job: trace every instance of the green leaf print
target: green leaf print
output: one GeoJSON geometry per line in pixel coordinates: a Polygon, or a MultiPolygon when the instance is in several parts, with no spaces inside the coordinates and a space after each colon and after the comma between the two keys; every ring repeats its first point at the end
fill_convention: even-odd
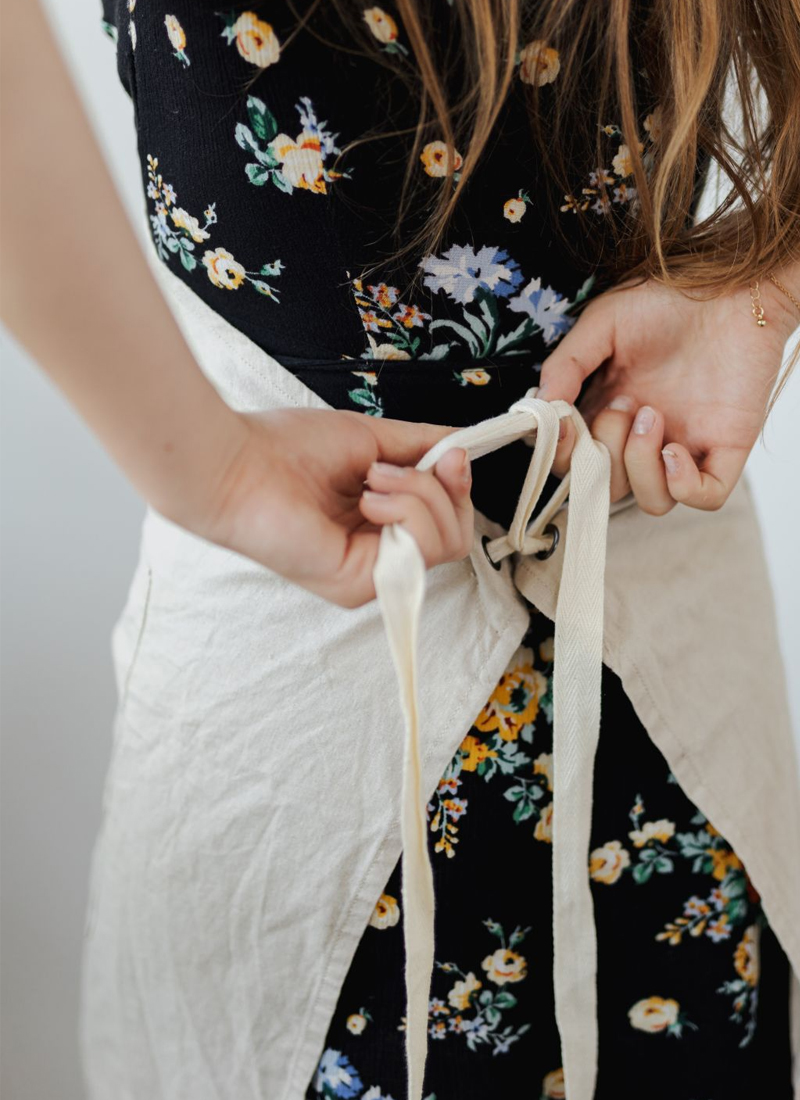
{"type": "Polygon", "coordinates": [[[349,391],[348,395],[353,402],[364,407],[367,414],[375,416],[383,416],[383,408],[380,398],[376,395],[367,387],[349,391]]]}
{"type": "Polygon", "coordinates": [[[272,173],[272,181],[278,188],[280,190],[288,194],[292,193],[294,189],[292,183],[280,172],[275,169],[272,173]]]}
{"type": "Polygon", "coordinates": [[[263,101],[251,95],[247,101],[247,110],[250,123],[254,132],[260,140],[266,142],[271,141],[278,131],[277,121],[263,101]]]}
{"type": "Polygon", "coordinates": [[[248,178],[251,183],[257,186],[261,186],[267,183],[270,177],[271,169],[262,165],[253,163],[248,163],[245,167],[245,171],[248,178]]]}

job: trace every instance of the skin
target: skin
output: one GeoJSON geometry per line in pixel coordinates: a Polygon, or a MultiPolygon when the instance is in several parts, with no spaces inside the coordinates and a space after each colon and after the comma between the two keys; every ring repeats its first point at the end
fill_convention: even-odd
{"type": "MultiPolygon", "coordinates": [[[[611,501],[633,492],[639,507],[652,515],[663,515],[679,503],[711,511],[722,506],[738,480],[759,433],[772,388],[779,373],[786,341],[800,320],[796,307],[767,279],[760,281],[767,325],[759,328],[752,314],[749,287],[706,301],[699,301],[651,281],[638,285],[624,284],[590,302],[575,325],[543,364],[538,397],[574,401],[585,378],[595,373],[580,408],[595,437],[607,445],[612,459],[611,501]]],[[[571,423],[556,455],[555,472],[564,475],[575,438],[571,423]]],[[[799,300],[800,263],[776,274],[799,300]]]]}
{"type": "MultiPolygon", "coordinates": [[[[463,448],[451,448],[430,472],[412,469],[425,452],[454,428],[373,418],[349,411],[288,409],[244,415],[229,408],[202,374],[151,275],[41,9],[34,0],[6,0],[2,8],[0,126],[5,176],[0,221],[0,316],[72,404],[145,500],[169,519],[202,538],[239,552],[340,606],[358,606],[375,597],[372,575],[382,526],[400,522],[414,534],[428,567],[469,554],[473,538],[470,466],[463,448]],[[36,65],[20,42],[36,42],[36,65]]],[[[747,290],[707,303],[694,303],[654,285],[616,290],[592,302],[544,365],[542,397],[575,400],[582,379],[602,366],[591,394],[592,431],[612,453],[612,500],[632,489],[643,509],[659,515],[680,500],[694,507],[717,507],[734,485],[759,429],[767,394],[777,372],[792,316],[777,290],[764,281],[762,293],[769,326],[758,330],[750,312],[747,290]],[[644,403],[654,406],[655,425],[644,437],[631,430],[632,413],[644,403]],[[667,475],[661,450],[665,438],[678,459],[678,473],[667,475]],[[615,395],[631,398],[630,409],[605,408],[615,395]]],[[[567,470],[572,441],[568,430],[557,452],[557,473],[567,470]]],[[[795,266],[779,275],[800,298],[800,274],[795,266]]]]}

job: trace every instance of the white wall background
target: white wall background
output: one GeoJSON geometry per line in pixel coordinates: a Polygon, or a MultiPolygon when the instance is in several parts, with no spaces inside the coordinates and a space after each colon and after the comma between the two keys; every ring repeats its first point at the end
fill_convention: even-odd
{"type": "MultiPolygon", "coordinates": [[[[5,1100],[78,1100],[82,1096],[75,1038],[79,961],[90,850],[99,821],[101,785],[109,754],[114,692],[108,634],[122,606],[134,564],[143,505],[69,406],[19,347],[3,336],[2,469],[2,663],[3,669],[2,880],[2,1093],[5,1100]]],[[[766,432],[767,450],[758,444],[749,462],[769,554],[787,671],[800,672],[800,431],[800,372],[784,392],[766,432]]],[[[127,208],[140,226],[142,202],[130,104],[115,74],[113,46],[99,30],[99,0],[48,0],[127,208]]],[[[800,676],[790,675],[792,702],[800,743],[800,676]]]]}

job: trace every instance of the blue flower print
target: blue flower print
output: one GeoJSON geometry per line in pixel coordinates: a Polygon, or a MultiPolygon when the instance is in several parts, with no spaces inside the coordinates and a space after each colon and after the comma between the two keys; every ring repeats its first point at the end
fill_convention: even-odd
{"type": "Polygon", "coordinates": [[[575,322],[574,318],[567,316],[567,312],[574,304],[550,287],[543,287],[539,277],[531,280],[520,293],[508,301],[508,310],[527,314],[541,331],[544,343],[549,346],[570,329],[575,322]]]}
{"type": "Polygon", "coordinates": [[[440,257],[429,255],[422,260],[420,266],[427,274],[424,280],[425,285],[435,291],[443,290],[452,300],[460,304],[470,304],[475,300],[476,294],[481,289],[497,297],[509,297],[524,278],[516,261],[511,258],[505,250],[486,245],[476,252],[470,245],[453,245],[440,257]]]}
{"type": "Polygon", "coordinates": [[[318,1094],[325,1097],[334,1097],[346,1100],[357,1097],[363,1088],[363,1084],[357,1072],[344,1054],[332,1048],[327,1048],[323,1053],[320,1059],[314,1081],[314,1087],[318,1094]]]}

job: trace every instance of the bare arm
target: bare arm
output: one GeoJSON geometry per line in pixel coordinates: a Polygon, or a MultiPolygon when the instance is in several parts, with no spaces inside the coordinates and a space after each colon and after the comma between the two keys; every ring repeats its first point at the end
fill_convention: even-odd
{"type": "Polygon", "coordinates": [[[0,298],[3,321],[70,400],[143,497],[179,524],[195,525],[216,495],[217,483],[244,442],[245,427],[200,371],[150,272],[39,3],[31,0],[4,0],[1,53],[3,196],[0,217],[0,298]],[[20,43],[37,42],[35,58],[20,43]]]}
{"type": "Polygon", "coordinates": [[[160,292],[125,213],[70,78],[37,0],[5,0],[2,17],[2,151],[5,180],[1,214],[1,317],[82,416],[139,492],[163,515],[200,536],[245,555],[335,603],[353,607],[374,597],[372,574],[382,525],[400,521],[413,533],[429,566],[463,557],[471,550],[473,529],[469,466],[465,451],[454,447],[428,472],[409,469],[451,427],[410,423],[324,409],[280,410],[244,415],[227,406],[200,370],[160,292]],[[33,41],[37,46],[34,60],[22,44],[33,41]],[[378,460],[395,466],[395,474],[376,464],[378,460]]]}

